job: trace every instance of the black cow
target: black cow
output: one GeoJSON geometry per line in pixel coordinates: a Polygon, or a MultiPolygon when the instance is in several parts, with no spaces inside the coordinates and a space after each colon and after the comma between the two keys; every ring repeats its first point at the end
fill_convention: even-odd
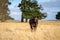
{"type": "Polygon", "coordinates": [[[29,21],[30,27],[32,32],[34,30],[35,32],[38,24],[38,20],[37,16],[32,16],[30,20],[29,21]]]}

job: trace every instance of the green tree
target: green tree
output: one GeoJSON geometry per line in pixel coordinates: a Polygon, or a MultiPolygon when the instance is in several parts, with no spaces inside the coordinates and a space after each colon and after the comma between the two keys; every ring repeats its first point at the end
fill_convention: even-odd
{"type": "Polygon", "coordinates": [[[31,17],[32,16],[38,16],[40,20],[41,19],[44,17],[44,18],[47,17],[43,14],[42,14],[40,10],[42,10],[42,6],[40,5],[41,6],[38,5],[36,0],[22,0],[20,4],[17,6],[21,9],[22,13],[22,17],[21,22],[23,22],[23,18],[26,18],[26,23],[27,21],[27,19],[31,17]]]}
{"type": "Polygon", "coordinates": [[[56,16],[56,19],[60,20],[60,12],[58,12],[56,16]]]}

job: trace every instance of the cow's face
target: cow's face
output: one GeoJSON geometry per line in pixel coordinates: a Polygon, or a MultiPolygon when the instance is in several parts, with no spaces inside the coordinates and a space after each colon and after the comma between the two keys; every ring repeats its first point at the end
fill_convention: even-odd
{"type": "Polygon", "coordinates": [[[35,16],[35,22],[39,21],[38,20],[37,16],[36,18],[35,16]]]}

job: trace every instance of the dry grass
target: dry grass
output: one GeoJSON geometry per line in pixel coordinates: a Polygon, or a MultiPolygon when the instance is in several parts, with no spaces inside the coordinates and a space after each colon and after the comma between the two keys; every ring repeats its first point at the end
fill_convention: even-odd
{"type": "Polygon", "coordinates": [[[11,22],[7,23],[9,22],[5,23],[7,22],[0,23],[0,40],[60,40],[60,21],[40,21],[37,28],[36,32],[31,32],[29,25],[29,23],[13,23],[11,22]]]}

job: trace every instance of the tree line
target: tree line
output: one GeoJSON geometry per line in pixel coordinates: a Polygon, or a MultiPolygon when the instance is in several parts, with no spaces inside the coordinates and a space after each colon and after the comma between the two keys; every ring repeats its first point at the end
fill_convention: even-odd
{"type": "MultiPolygon", "coordinates": [[[[37,4],[39,3],[35,0],[21,0],[21,4],[20,2],[18,6],[19,7],[22,13],[21,17],[21,21],[22,23],[24,18],[25,18],[27,23],[27,20],[31,18],[31,16],[36,16],[40,19],[39,20],[43,19],[47,17],[47,13],[43,13],[40,11],[43,11],[43,8],[41,4],[37,4]]],[[[11,5],[11,2],[8,2],[8,0],[4,0],[0,1],[0,21],[4,22],[5,21],[10,19],[13,20],[15,19],[9,16],[9,14],[11,14],[6,12],[11,10],[8,9],[8,5],[11,5]]],[[[57,12],[56,17],[57,20],[60,20],[60,12],[57,12]]]]}

